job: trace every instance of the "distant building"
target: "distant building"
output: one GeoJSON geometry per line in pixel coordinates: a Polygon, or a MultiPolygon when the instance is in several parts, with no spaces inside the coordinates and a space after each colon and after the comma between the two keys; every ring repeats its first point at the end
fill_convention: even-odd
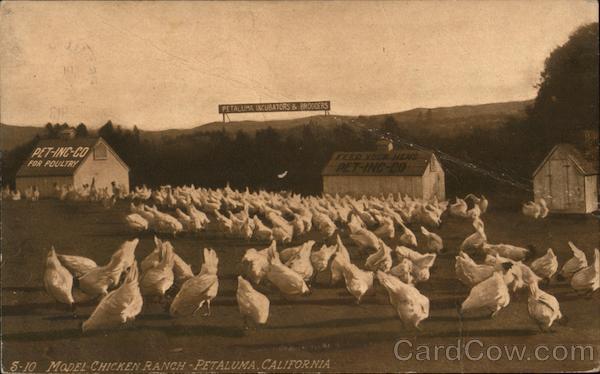
{"type": "Polygon", "coordinates": [[[322,172],[324,193],[357,196],[396,193],[406,194],[412,197],[430,199],[436,196],[441,200],[445,200],[445,175],[441,164],[432,151],[406,150],[393,150],[392,142],[380,141],[376,152],[335,152],[322,172]]]}
{"type": "Polygon", "coordinates": [[[589,213],[598,209],[598,187],[597,183],[598,169],[597,161],[587,160],[578,149],[569,144],[558,144],[553,148],[534,172],[533,176],[534,196],[536,200],[545,199],[551,212],[558,213],[589,213]]]}
{"type": "Polygon", "coordinates": [[[68,127],[61,130],[60,130],[59,134],[60,138],[65,139],[74,139],[76,135],[76,129],[74,128],[68,127]]]}
{"type": "Polygon", "coordinates": [[[111,192],[112,182],[129,190],[129,168],[110,146],[101,138],[73,138],[72,133],[65,131],[59,139],[48,139],[40,140],[30,155],[23,163],[16,176],[16,188],[22,191],[30,186],[37,186],[41,197],[53,196],[55,192],[55,186],[72,185],[77,188],[90,185],[93,178],[97,189],[108,187],[111,192]]]}

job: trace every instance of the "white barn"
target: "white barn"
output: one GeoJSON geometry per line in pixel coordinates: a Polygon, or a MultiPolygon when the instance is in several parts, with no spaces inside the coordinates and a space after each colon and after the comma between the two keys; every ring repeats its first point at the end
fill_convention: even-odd
{"type": "Polygon", "coordinates": [[[86,184],[90,185],[93,179],[97,189],[108,187],[110,192],[113,182],[129,191],[129,168],[110,146],[100,137],[93,138],[74,138],[48,139],[40,140],[30,155],[23,163],[16,176],[16,188],[22,191],[31,186],[35,186],[39,189],[41,198],[55,195],[55,186],[70,185],[79,188],[86,184]]]}
{"type": "Polygon", "coordinates": [[[429,151],[407,150],[392,150],[390,146],[380,145],[378,151],[372,152],[335,152],[322,172],[324,193],[356,196],[369,195],[376,195],[394,193],[406,194],[412,197],[430,199],[435,196],[441,200],[445,200],[445,175],[441,164],[433,152],[429,151]]]}
{"type": "Polygon", "coordinates": [[[533,173],[534,196],[537,202],[541,197],[545,199],[551,212],[556,213],[589,213],[598,209],[598,167],[597,162],[585,159],[580,151],[571,144],[557,144],[549,153],[533,173]]]}

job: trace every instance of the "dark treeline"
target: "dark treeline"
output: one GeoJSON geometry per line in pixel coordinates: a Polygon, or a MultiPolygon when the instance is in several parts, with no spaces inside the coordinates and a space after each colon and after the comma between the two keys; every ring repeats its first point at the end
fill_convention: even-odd
{"type": "Polygon", "coordinates": [[[303,193],[317,193],[321,191],[320,171],[335,150],[358,150],[373,149],[376,139],[366,131],[356,131],[348,126],[342,125],[336,128],[329,134],[320,134],[309,125],[304,126],[300,135],[285,135],[270,128],[258,131],[252,136],[240,131],[234,135],[223,131],[200,133],[155,141],[138,141],[129,131],[108,133],[106,124],[99,132],[117,151],[130,166],[132,183],[153,186],[164,184],[180,185],[193,183],[197,186],[222,187],[227,183],[236,188],[263,188],[271,190],[292,190],[303,193]],[[289,173],[283,178],[277,177],[286,171],[289,173]]]}
{"type": "MultiPolygon", "coordinates": [[[[485,192],[501,189],[505,191],[515,190],[513,185],[485,175],[480,171],[490,171],[506,181],[518,182],[531,188],[531,173],[552,147],[559,142],[571,142],[591,157],[598,156],[598,23],[579,27],[566,44],[553,51],[546,61],[540,79],[538,95],[524,118],[509,119],[501,126],[491,129],[475,128],[467,134],[452,136],[436,130],[435,126],[429,126],[431,110],[414,122],[397,122],[391,115],[378,122],[370,122],[369,117],[363,117],[332,127],[323,127],[310,123],[300,127],[301,131],[277,131],[270,128],[257,131],[254,135],[244,132],[232,133],[224,131],[194,133],[173,138],[166,137],[156,140],[145,139],[137,128],[130,130],[115,126],[109,121],[96,132],[89,132],[83,123],[75,127],[77,136],[101,135],[131,167],[131,185],[192,184],[208,187],[219,187],[229,183],[236,188],[290,190],[302,193],[321,193],[322,184],[320,172],[334,151],[371,151],[382,134],[396,140],[396,146],[407,147],[416,144],[448,154],[461,161],[457,163],[441,159],[445,169],[448,196],[470,192],[485,192]],[[276,176],[286,171],[287,175],[283,179],[276,176]]],[[[37,139],[3,156],[2,175],[4,183],[12,183],[19,166],[32,149],[37,139]]],[[[46,137],[56,137],[68,124],[47,124],[46,137]]]]}

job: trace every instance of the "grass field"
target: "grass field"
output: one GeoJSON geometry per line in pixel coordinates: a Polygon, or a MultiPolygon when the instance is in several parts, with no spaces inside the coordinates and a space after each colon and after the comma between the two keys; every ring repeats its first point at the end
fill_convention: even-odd
{"type": "MultiPolygon", "coordinates": [[[[357,306],[344,288],[332,288],[327,285],[328,273],[321,273],[311,295],[288,302],[275,292],[267,294],[272,302],[268,325],[258,330],[244,330],[235,300],[236,266],[248,247],[264,248],[267,244],[219,237],[212,226],[199,237],[184,235],[171,241],[177,253],[193,266],[194,272],[199,269],[202,247],[213,247],[219,254],[220,291],[213,303],[213,316],[171,319],[159,305],[146,303],[140,316],[129,326],[116,330],[86,334],[81,334],[80,323],[90,315],[96,303],[77,292],[79,318],[74,319],[44,292],[42,280],[46,248],[53,244],[59,253],[87,256],[103,265],[122,241],[132,237],[123,222],[128,205],[121,201],[111,211],[89,204],[70,205],[64,202],[46,200],[35,203],[24,201],[3,201],[2,206],[2,328],[3,368],[8,371],[14,361],[36,361],[38,371],[45,371],[50,361],[186,361],[191,364],[199,360],[256,360],[259,369],[265,359],[288,360],[329,360],[330,371],[349,372],[523,371],[528,372],[587,370],[598,367],[600,338],[600,304],[597,291],[591,298],[577,296],[566,283],[554,280],[546,290],[558,297],[563,313],[569,317],[568,325],[556,325],[552,333],[541,333],[527,313],[527,291],[522,289],[494,319],[469,317],[459,320],[456,309],[470,291],[457,281],[454,274],[454,258],[458,244],[474,230],[468,221],[445,217],[443,227],[436,231],[443,237],[447,251],[438,257],[429,282],[418,287],[431,301],[431,317],[422,323],[420,332],[404,330],[389,302],[385,290],[378,288],[376,294],[357,306]],[[478,338],[485,347],[476,349],[476,355],[491,345],[514,344],[527,347],[529,359],[511,360],[504,357],[498,360],[450,360],[443,356],[436,360],[397,360],[394,355],[394,345],[400,339],[407,339],[414,345],[447,345],[478,338]],[[594,359],[538,360],[531,354],[535,347],[544,344],[551,350],[558,345],[594,345],[594,359]]],[[[544,220],[534,221],[521,215],[516,207],[511,211],[497,211],[491,200],[491,211],[483,216],[489,241],[523,245],[532,244],[544,252],[549,247],[555,248],[561,266],[571,256],[566,241],[571,240],[585,251],[591,262],[593,250],[600,242],[599,220],[592,216],[551,216],[544,220]]],[[[140,260],[153,249],[152,235],[143,233],[135,256],[140,260]]],[[[364,261],[345,233],[341,233],[355,263],[362,265],[364,261]]],[[[311,234],[294,240],[294,244],[314,238],[320,247],[320,238],[311,234]]]]}

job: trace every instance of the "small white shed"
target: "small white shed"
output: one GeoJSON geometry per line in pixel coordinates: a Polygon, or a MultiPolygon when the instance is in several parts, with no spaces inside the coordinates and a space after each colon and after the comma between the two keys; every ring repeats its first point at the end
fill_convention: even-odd
{"type": "Polygon", "coordinates": [[[112,183],[125,188],[127,193],[129,189],[129,168],[125,163],[107,143],[101,138],[96,137],[92,138],[68,138],[40,140],[30,155],[23,163],[16,176],[16,188],[22,191],[29,187],[35,186],[39,189],[41,198],[55,195],[55,186],[70,185],[79,188],[86,184],[90,185],[93,178],[96,188],[107,188],[112,192],[112,183]]]}
{"type": "Polygon", "coordinates": [[[433,152],[416,150],[392,150],[391,146],[384,144],[379,145],[379,150],[374,152],[335,152],[322,172],[324,193],[357,196],[396,193],[405,194],[415,198],[431,199],[435,196],[441,200],[445,200],[445,175],[441,164],[433,152]]]}
{"type": "Polygon", "coordinates": [[[551,212],[558,213],[589,213],[598,209],[598,187],[597,183],[598,169],[597,162],[583,158],[582,154],[577,148],[570,144],[563,143],[555,146],[533,173],[534,196],[537,201],[540,197],[545,199],[551,212]]]}

